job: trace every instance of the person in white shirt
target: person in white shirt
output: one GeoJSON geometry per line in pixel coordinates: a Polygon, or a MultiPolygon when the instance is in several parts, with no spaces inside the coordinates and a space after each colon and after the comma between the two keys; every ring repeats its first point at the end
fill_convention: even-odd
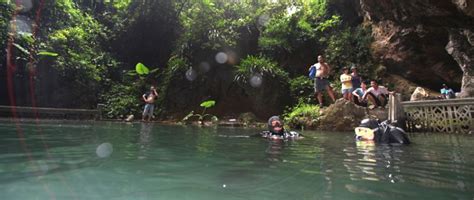
{"type": "Polygon", "coordinates": [[[368,99],[374,106],[384,108],[388,101],[388,95],[391,93],[383,86],[379,86],[377,82],[378,81],[372,80],[371,83],[371,87],[367,90],[362,98],[363,100],[368,99]],[[371,98],[367,98],[370,94],[371,98]]]}

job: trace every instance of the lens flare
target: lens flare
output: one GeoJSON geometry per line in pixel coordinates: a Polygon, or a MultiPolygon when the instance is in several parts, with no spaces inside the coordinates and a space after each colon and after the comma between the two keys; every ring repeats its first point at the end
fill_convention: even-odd
{"type": "Polygon", "coordinates": [[[260,87],[262,85],[263,79],[261,75],[259,74],[255,74],[250,78],[250,82],[249,80],[251,86],[255,88],[260,87]]]}
{"type": "Polygon", "coordinates": [[[227,62],[228,60],[228,56],[227,54],[223,52],[220,52],[216,54],[215,58],[216,62],[221,63],[219,64],[223,64],[227,62]]]}
{"type": "Polygon", "coordinates": [[[97,156],[101,158],[105,158],[110,156],[113,152],[113,148],[112,144],[108,143],[103,143],[97,147],[96,152],[97,156]]]}
{"type": "Polygon", "coordinates": [[[31,21],[28,17],[22,16],[18,16],[14,19],[16,20],[11,20],[10,23],[9,32],[16,35],[17,36],[32,34],[32,25],[31,21]]]}
{"type": "Polygon", "coordinates": [[[195,70],[191,68],[187,70],[185,75],[186,77],[189,81],[193,81],[197,78],[197,74],[195,70]]]}

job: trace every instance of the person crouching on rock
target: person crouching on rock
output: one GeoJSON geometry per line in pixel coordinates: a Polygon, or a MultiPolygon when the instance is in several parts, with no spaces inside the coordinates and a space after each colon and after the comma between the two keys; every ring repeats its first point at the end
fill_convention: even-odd
{"type": "Polygon", "coordinates": [[[367,90],[367,86],[368,82],[364,81],[360,83],[360,88],[355,89],[352,93],[352,99],[355,104],[363,107],[367,107],[368,106],[368,102],[367,98],[372,100],[371,101],[371,102],[375,102],[375,101],[371,95],[367,96],[368,97],[364,99],[363,97],[365,94],[367,90]]]}
{"type": "Polygon", "coordinates": [[[384,108],[385,106],[388,102],[388,95],[392,92],[390,92],[383,86],[379,86],[377,81],[375,80],[373,80],[370,82],[371,86],[365,93],[363,97],[363,99],[367,99],[376,107],[384,108]],[[368,97],[371,96],[371,98],[368,97]]]}

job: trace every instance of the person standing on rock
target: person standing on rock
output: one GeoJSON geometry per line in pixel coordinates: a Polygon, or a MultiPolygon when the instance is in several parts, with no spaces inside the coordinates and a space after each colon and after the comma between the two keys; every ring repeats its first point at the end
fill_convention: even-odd
{"type": "Polygon", "coordinates": [[[342,73],[340,77],[341,85],[341,92],[343,96],[343,98],[347,100],[347,101],[351,101],[352,99],[352,90],[353,92],[352,77],[350,73],[349,75],[349,68],[347,67],[343,67],[343,75],[342,73]]]}
{"type": "Polygon", "coordinates": [[[329,65],[325,62],[324,58],[322,55],[318,55],[318,63],[314,64],[308,69],[311,70],[311,67],[315,67],[317,71],[315,76],[314,83],[314,87],[315,95],[318,100],[320,107],[323,107],[323,96],[322,91],[327,90],[329,95],[331,99],[335,102],[335,98],[333,90],[329,83],[328,76],[329,78],[330,70],[331,70],[329,65]]]}
{"type": "Polygon", "coordinates": [[[362,79],[358,73],[357,68],[356,66],[353,66],[349,69],[351,69],[352,73],[351,72],[352,80],[351,78],[353,88],[354,90],[358,88],[361,88],[361,85],[362,79]]]}
{"type": "Polygon", "coordinates": [[[145,103],[146,103],[144,109],[142,116],[142,121],[145,121],[146,116],[148,116],[148,121],[150,121],[153,116],[154,104],[155,100],[158,96],[158,94],[154,86],[150,86],[150,91],[144,94],[143,94],[142,98],[145,103]]]}

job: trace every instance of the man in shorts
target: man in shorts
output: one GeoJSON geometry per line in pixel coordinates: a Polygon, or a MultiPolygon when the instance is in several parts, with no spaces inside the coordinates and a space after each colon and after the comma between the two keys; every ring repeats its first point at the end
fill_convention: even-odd
{"type": "Polygon", "coordinates": [[[331,70],[329,65],[325,62],[324,58],[322,55],[318,55],[318,63],[317,63],[312,66],[316,67],[316,74],[314,82],[314,87],[315,95],[319,102],[320,107],[324,106],[323,105],[323,97],[322,91],[327,90],[329,95],[331,99],[335,102],[335,98],[333,90],[329,83],[328,77],[329,77],[330,70],[331,70]]]}
{"type": "Polygon", "coordinates": [[[145,105],[144,110],[142,116],[142,121],[145,121],[145,117],[148,116],[148,121],[150,121],[153,116],[154,104],[155,100],[158,96],[158,94],[154,86],[151,86],[149,92],[145,93],[142,97],[146,104],[145,105]]]}

